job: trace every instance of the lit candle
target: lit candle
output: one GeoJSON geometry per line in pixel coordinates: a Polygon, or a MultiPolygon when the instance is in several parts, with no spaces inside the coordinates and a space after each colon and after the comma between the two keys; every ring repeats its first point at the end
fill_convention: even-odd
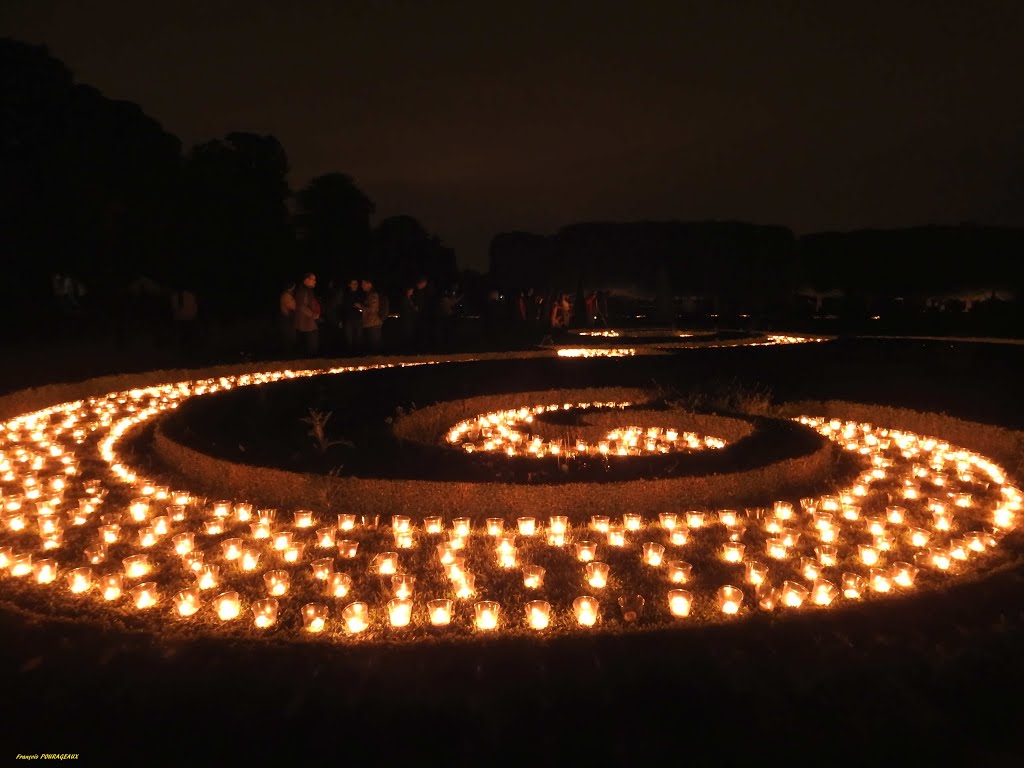
{"type": "Polygon", "coordinates": [[[188,617],[194,615],[201,607],[198,590],[193,588],[189,588],[178,592],[173,598],[175,606],[179,614],[184,617],[188,617]]]}
{"type": "Polygon", "coordinates": [[[416,578],[414,575],[406,574],[396,574],[391,577],[391,584],[395,597],[404,599],[412,596],[414,589],[416,578]]]}
{"type": "Polygon", "coordinates": [[[548,536],[548,545],[556,547],[561,547],[565,545],[566,538],[566,534],[563,532],[549,531],[548,536]]]}
{"type": "Polygon", "coordinates": [[[34,573],[37,583],[44,584],[52,583],[56,579],[57,573],[57,562],[53,559],[44,559],[36,561],[33,567],[34,573]]]}
{"type": "Polygon", "coordinates": [[[184,491],[171,491],[170,497],[174,505],[183,506],[188,505],[191,501],[189,493],[184,491]]]}
{"type": "Polygon", "coordinates": [[[703,526],[704,522],[704,513],[697,511],[688,511],[686,514],[686,522],[688,527],[693,528],[699,528],[703,526]]]}
{"type": "Polygon", "coordinates": [[[932,566],[943,571],[948,570],[951,564],[951,557],[948,550],[940,547],[934,547],[929,549],[929,561],[932,566]]]}
{"type": "Polygon", "coordinates": [[[767,565],[761,563],[756,561],[747,561],[745,564],[745,581],[756,586],[762,584],[767,578],[769,569],[767,565]]]}
{"type": "Polygon", "coordinates": [[[547,628],[549,624],[551,607],[549,602],[536,600],[527,602],[525,606],[526,623],[531,629],[540,630],[547,628]]]}
{"type": "Polygon", "coordinates": [[[784,541],[784,539],[777,537],[767,538],[766,545],[766,553],[770,556],[776,559],[783,559],[787,558],[789,553],[784,541]]]}
{"type": "Polygon", "coordinates": [[[606,534],[608,530],[610,522],[610,518],[607,516],[600,516],[596,515],[591,517],[591,528],[595,531],[601,533],[606,534]]]}
{"type": "Polygon", "coordinates": [[[811,601],[815,604],[821,606],[828,606],[834,601],[838,594],[838,590],[835,585],[826,580],[819,578],[814,581],[811,591],[811,601]]]}
{"type": "Polygon", "coordinates": [[[169,531],[169,517],[164,515],[152,518],[151,522],[152,528],[156,536],[165,536],[169,531]]]}
{"type": "Polygon", "coordinates": [[[453,601],[449,599],[435,599],[430,601],[427,605],[431,623],[434,626],[446,626],[450,624],[453,612],[453,601]]]}
{"type": "Polygon", "coordinates": [[[801,606],[810,593],[808,589],[802,585],[796,582],[787,580],[783,582],[780,598],[780,602],[787,607],[796,608],[801,606]]]}
{"type": "Polygon", "coordinates": [[[880,516],[870,516],[864,519],[867,532],[873,536],[885,535],[887,518],[880,516]]]}
{"type": "Polygon", "coordinates": [[[585,577],[587,582],[592,588],[601,589],[606,586],[609,572],[609,565],[601,562],[589,562],[585,568],[585,577]]]}
{"type": "Polygon", "coordinates": [[[739,521],[738,513],[736,510],[726,509],[718,511],[718,516],[719,522],[727,527],[733,527],[737,525],[739,521]]]}
{"type": "Polygon", "coordinates": [[[929,541],[931,536],[930,532],[924,529],[916,528],[912,528],[909,532],[910,544],[915,547],[922,548],[926,547],[929,541]]]}
{"type": "Polygon", "coordinates": [[[313,577],[318,580],[327,580],[333,571],[334,565],[333,558],[321,558],[316,560],[312,561],[311,566],[313,577]]]}
{"type": "Polygon", "coordinates": [[[794,508],[792,503],[784,501],[776,501],[773,506],[773,513],[775,517],[781,520],[788,520],[794,516],[794,508]]]}
{"type": "Polygon", "coordinates": [[[454,582],[461,580],[465,573],[465,557],[453,557],[446,563],[443,566],[446,577],[454,582]]]}
{"type": "Polygon", "coordinates": [[[623,515],[623,525],[626,530],[631,531],[638,531],[642,526],[642,517],[640,514],[632,513],[627,513],[623,515]]]}
{"type": "Polygon", "coordinates": [[[573,603],[573,611],[576,617],[578,624],[582,626],[592,626],[596,623],[598,616],[599,605],[596,598],[589,596],[580,596],[575,599],[573,603]]]}
{"type": "Polygon", "coordinates": [[[151,570],[151,567],[148,556],[140,554],[127,557],[121,560],[126,573],[129,578],[137,578],[143,576],[151,570]]]}
{"type": "Polygon", "coordinates": [[[532,517],[519,517],[517,521],[518,528],[520,535],[529,537],[534,535],[536,531],[536,520],[532,517]]]}
{"type": "Polygon", "coordinates": [[[399,549],[409,549],[415,547],[414,533],[410,530],[397,532],[394,534],[395,546],[399,549]]]}
{"type": "Polygon", "coordinates": [[[138,498],[131,501],[129,505],[129,512],[133,521],[138,522],[144,521],[148,516],[150,508],[149,500],[145,498],[138,498]]]}
{"type": "Polygon", "coordinates": [[[887,570],[879,568],[869,568],[868,582],[874,591],[882,593],[886,593],[891,590],[892,580],[890,574],[887,570]]]}
{"type": "Polygon", "coordinates": [[[66,575],[66,580],[71,593],[80,594],[89,590],[92,584],[92,569],[88,567],[80,567],[71,570],[66,575]]]}
{"type": "Polygon", "coordinates": [[[219,618],[223,621],[228,621],[238,618],[241,612],[241,602],[238,592],[230,591],[219,594],[213,601],[214,608],[219,618]]]}
{"type": "Polygon", "coordinates": [[[873,566],[879,563],[880,554],[877,547],[865,545],[859,545],[858,550],[860,559],[863,564],[869,566],[873,566]]]}
{"type": "Polygon", "coordinates": [[[642,548],[642,559],[645,564],[655,567],[659,567],[662,563],[665,548],[663,545],[652,542],[645,542],[642,548]]]}
{"type": "Polygon", "coordinates": [[[145,609],[154,606],[158,601],[158,590],[156,582],[145,582],[133,588],[130,592],[130,596],[138,609],[145,609]]]}
{"type": "Polygon", "coordinates": [[[411,531],[411,521],[408,516],[398,515],[392,515],[392,529],[393,533],[401,533],[411,531]]]}
{"type": "Polygon", "coordinates": [[[293,543],[291,546],[284,550],[282,557],[285,562],[290,563],[294,563],[301,560],[305,545],[300,543],[293,543]]]}
{"type": "Polygon", "coordinates": [[[935,511],[933,514],[933,526],[936,531],[947,531],[951,530],[952,524],[952,517],[947,511],[935,511]]]}
{"type": "Polygon", "coordinates": [[[211,536],[222,534],[224,531],[224,524],[222,518],[213,518],[215,519],[208,520],[204,522],[204,533],[211,536]]]}
{"type": "Polygon", "coordinates": [[[338,515],[338,529],[342,531],[350,531],[355,527],[356,521],[356,517],[354,514],[346,513],[342,513],[338,515]]]}
{"type": "MultiPolygon", "coordinates": [[[[352,579],[348,574],[337,572],[333,572],[327,578],[327,594],[336,597],[344,597],[348,595],[351,589],[352,579]]],[[[268,589],[272,588],[268,583],[268,589]]],[[[284,588],[287,589],[287,584],[284,588]]]]}
{"type": "Polygon", "coordinates": [[[241,557],[243,542],[241,538],[230,538],[221,542],[222,554],[225,559],[229,561],[237,560],[241,557]]]}
{"type": "Polygon", "coordinates": [[[336,529],[332,528],[321,528],[316,531],[317,537],[317,545],[321,548],[332,548],[336,546],[336,529]]]}
{"type": "Polygon", "coordinates": [[[907,513],[905,508],[898,506],[888,506],[886,509],[886,518],[889,523],[895,525],[901,525],[905,522],[907,513]]]}
{"type": "Polygon", "coordinates": [[[381,575],[394,575],[398,570],[398,554],[393,552],[385,552],[375,556],[371,564],[371,570],[381,575]]]}
{"type": "Polygon", "coordinates": [[[211,589],[218,586],[220,579],[220,567],[216,565],[205,564],[197,571],[196,581],[198,588],[204,590],[211,589]]]}
{"type": "Polygon", "coordinates": [[[271,524],[268,522],[258,522],[250,525],[251,532],[253,539],[258,540],[267,539],[271,537],[271,524]]]}
{"type": "Polygon", "coordinates": [[[799,562],[799,570],[802,576],[809,581],[813,581],[819,577],[821,568],[817,559],[806,557],[800,557],[799,562]]]}
{"type": "Polygon", "coordinates": [[[865,585],[864,578],[858,574],[849,572],[842,573],[842,585],[844,597],[848,599],[859,599],[862,595],[865,585]]]}
{"type": "Polygon", "coordinates": [[[456,597],[460,599],[469,599],[475,595],[475,574],[468,572],[464,572],[460,580],[455,583],[456,589],[456,597]]]}
{"type": "Polygon", "coordinates": [[[743,544],[735,542],[728,542],[723,545],[722,552],[722,556],[725,561],[731,563],[738,563],[742,562],[745,549],[743,544]]]}
{"type": "Polygon", "coordinates": [[[425,518],[424,519],[424,528],[427,534],[433,535],[443,533],[443,519],[439,516],[430,516],[425,518]]]}
{"type": "Polygon", "coordinates": [[[592,541],[579,541],[575,543],[576,558],[579,562],[589,562],[594,560],[596,556],[597,543],[592,541]]]}
{"type": "Polygon", "coordinates": [[[670,532],[670,543],[674,546],[682,546],[686,544],[688,540],[688,531],[684,528],[677,527],[670,532]]]}
{"type": "Polygon", "coordinates": [[[738,613],[743,601],[744,596],[742,590],[736,587],[730,585],[726,585],[717,589],[716,598],[717,605],[720,611],[726,614],[734,614],[738,613]]]}
{"type": "Polygon", "coordinates": [[[349,540],[340,540],[337,543],[339,557],[346,559],[354,559],[357,554],[359,544],[357,541],[349,540]]]}
{"type": "Polygon", "coordinates": [[[488,535],[495,537],[502,535],[504,528],[504,520],[501,518],[486,518],[486,530],[488,535]]]}
{"type": "Polygon", "coordinates": [[[478,630],[487,631],[494,630],[498,625],[500,611],[500,607],[498,603],[491,601],[483,601],[474,603],[475,625],[478,630]]]}
{"type": "Polygon", "coordinates": [[[222,500],[214,502],[212,513],[216,516],[223,518],[228,516],[231,512],[232,506],[232,502],[227,500],[222,500]]]}
{"type": "Polygon", "coordinates": [[[303,606],[302,611],[303,621],[305,630],[311,633],[319,633],[324,629],[328,615],[328,609],[326,605],[315,603],[310,603],[303,606]]]}
{"type": "Polygon", "coordinates": [[[112,601],[117,599],[122,595],[123,581],[122,573],[113,573],[101,577],[99,585],[100,590],[105,600],[112,601]]]}
{"type": "Polygon", "coordinates": [[[290,574],[284,570],[272,570],[265,573],[263,577],[268,594],[272,596],[279,596],[283,595],[288,591],[290,584],[290,574]]]}
{"type": "Polygon", "coordinates": [[[273,535],[273,548],[278,551],[284,551],[291,547],[293,542],[293,533],[289,531],[280,531],[273,535]]]}
{"type": "Polygon", "coordinates": [[[111,523],[102,526],[98,529],[103,542],[108,543],[114,543],[118,541],[120,529],[120,525],[116,523],[111,523]]]}
{"type": "Polygon", "coordinates": [[[469,518],[463,517],[458,518],[454,518],[452,522],[453,526],[452,531],[460,538],[464,538],[469,536],[471,531],[471,522],[469,518]]]}
{"type": "Polygon", "coordinates": [[[391,626],[396,628],[408,626],[411,620],[412,602],[409,598],[396,598],[389,601],[387,605],[389,616],[391,626]]]}
{"type": "Polygon", "coordinates": [[[503,568],[513,568],[517,567],[517,548],[513,547],[498,549],[498,565],[503,568]]]}
{"type": "Polygon", "coordinates": [[[688,617],[692,606],[693,598],[692,594],[688,591],[680,589],[673,589],[668,592],[668,602],[670,613],[676,617],[688,617]]]}
{"type": "Polygon", "coordinates": [[[909,563],[903,562],[894,562],[892,568],[892,578],[893,582],[902,587],[907,588],[912,587],[919,569],[909,563]]]}
{"type": "Polygon", "coordinates": [[[549,517],[549,533],[552,534],[563,535],[567,532],[568,526],[568,517],[563,515],[558,515],[549,517]]]}
{"type": "Polygon", "coordinates": [[[523,569],[524,586],[529,589],[536,589],[541,587],[543,583],[545,573],[545,569],[540,566],[534,565],[525,565],[523,569]]]}
{"type": "Polygon", "coordinates": [[[253,505],[249,503],[240,503],[235,505],[234,510],[236,520],[241,523],[245,523],[251,521],[253,510],[253,505]]]}
{"type": "Polygon", "coordinates": [[[855,504],[844,503],[842,507],[842,514],[843,518],[849,521],[857,521],[860,517],[861,510],[859,506],[855,504]]]}
{"type": "Polygon", "coordinates": [[[279,605],[277,600],[273,598],[266,598],[254,602],[251,607],[254,617],[254,623],[257,628],[266,628],[276,623],[279,609],[279,605]]]}

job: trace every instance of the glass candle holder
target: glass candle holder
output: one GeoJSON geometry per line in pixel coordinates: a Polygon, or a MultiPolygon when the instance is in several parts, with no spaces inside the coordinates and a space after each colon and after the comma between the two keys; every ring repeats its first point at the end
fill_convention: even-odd
{"type": "Polygon", "coordinates": [[[497,554],[498,556],[498,566],[504,568],[514,568],[518,566],[517,553],[517,548],[511,547],[512,548],[499,549],[497,554]]]}
{"type": "Polygon", "coordinates": [[[354,529],[356,524],[356,514],[342,513],[337,516],[338,523],[337,528],[341,531],[349,531],[354,529]]]}
{"type": "Polygon", "coordinates": [[[498,603],[491,601],[481,601],[474,604],[475,627],[479,630],[484,631],[492,631],[496,629],[499,623],[500,607],[498,603]]]}
{"type": "Polygon", "coordinates": [[[63,544],[63,531],[59,530],[57,532],[50,534],[40,536],[40,541],[43,549],[46,550],[59,549],[63,544]]]}
{"type": "Polygon", "coordinates": [[[901,587],[906,588],[912,587],[919,569],[910,563],[902,562],[895,562],[892,566],[891,576],[894,583],[901,587]]]}
{"type": "Polygon", "coordinates": [[[328,614],[328,606],[318,603],[310,603],[302,606],[302,612],[303,624],[305,631],[312,633],[319,633],[323,631],[326,625],[328,614]]]}
{"type": "Polygon", "coordinates": [[[321,558],[314,561],[310,564],[313,576],[316,580],[327,580],[334,569],[334,562],[333,558],[321,558]]]}
{"type": "Polygon", "coordinates": [[[543,567],[535,565],[527,565],[523,567],[523,576],[524,586],[529,589],[538,589],[543,585],[544,577],[546,571],[543,567]]]}
{"type": "Polygon", "coordinates": [[[670,613],[676,617],[689,617],[693,601],[693,596],[691,592],[680,589],[673,589],[668,592],[668,602],[670,613]]]}
{"type": "Polygon", "coordinates": [[[224,518],[230,515],[233,505],[231,501],[227,500],[220,500],[214,502],[212,509],[213,514],[218,517],[224,518]]]}
{"type": "Polygon", "coordinates": [[[250,524],[251,535],[254,540],[270,539],[272,535],[271,524],[267,522],[259,522],[250,524]]]}
{"type": "Polygon", "coordinates": [[[895,525],[901,525],[905,523],[907,515],[907,512],[905,508],[900,506],[888,506],[886,509],[886,519],[888,523],[895,525]]]}
{"type": "Polygon", "coordinates": [[[201,608],[201,603],[198,590],[194,588],[187,588],[176,593],[173,599],[176,611],[180,616],[187,617],[194,615],[201,608]]]}
{"type": "Polygon", "coordinates": [[[148,555],[139,554],[127,557],[122,560],[123,567],[128,578],[138,578],[148,573],[152,569],[148,555]]]}
{"type": "Polygon", "coordinates": [[[0,568],[10,568],[14,556],[12,547],[8,546],[2,546],[0,549],[0,568]]]}
{"type": "Polygon", "coordinates": [[[33,571],[36,582],[40,584],[47,584],[51,583],[56,579],[57,573],[57,561],[53,559],[39,559],[33,566],[33,571]]]}
{"type": "Polygon", "coordinates": [[[879,563],[880,559],[880,554],[879,549],[873,546],[863,545],[859,545],[858,550],[860,561],[867,566],[873,566],[879,563]]]}
{"type": "Polygon", "coordinates": [[[427,604],[428,612],[432,626],[446,626],[450,624],[453,614],[453,601],[449,599],[432,599],[427,604]]]}
{"type": "Polygon", "coordinates": [[[133,521],[138,522],[142,522],[148,517],[150,509],[150,501],[146,498],[136,498],[129,503],[129,513],[133,521]]]}
{"type": "Polygon", "coordinates": [[[927,546],[931,537],[931,533],[925,529],[919,528],[912,528],[908,531],[908,535],[911,545],[915,547],[922,548],[927,546]]]}
{"type": "Polygon", "coordinates": [[[847,599],[860,599],[866,587],[865,578],[858,574],[845,571],[842,575],[842,582],[843,596],[847,599]]]}
{"type": "Polygon", "coordinates": [[[197,573],[201,570],[204,564],[205,557],[203,551],[193,551],[182,556],[182,564],[185,569],[192,572],[197,573]]]}
{"type": "Polygon", "coordinates": [[[596,557],[597,543],[593,541],[577,541],[575,544],[576,559],[581,562],[592,562],[596,557]]]}
{"type": "Polygon", "coordinates": [[[252,604],[251,609],[254,616],[254,625],[258,628],[268,628],[276,623],[279,610],[279,604],[277,600],[273,598],[265,598],[256,601],[252,604]]]}
{"type": "Polygon", "coordinates": [[[625,544],[625,532],[623,526],[615,524],[617,525],[610,525],[607,534],[607,542],[609,546],[616,547],[623,547],[625,544]]]}
{"type": "Polygon", "coordinates": [[[558,547],[563,547],[566,542],[566,534],[563,532],[549,531],[548,534],[547,542],[549,546],[558,547]]]}
{"type": "Polygon", "coordinates": [[[955,538],[950,541],[949,549],[951,558],[955,560],[963,561],[967,561],[969,551],[966,540],[962,538],[955,538]]]}
{"type": "Polygon", "coordinates": [[[216,588],[220,582],[220,566],[211,564],[204,564],[198,571],[196,577],[196,583],[199,589],[206,590],[216,588]]]}
{"type": "Polygon", "coordinates": [[[174,505],[182,506],[186,506],[191,503],[191,498],[189,492],[177,490],[179,491],[171,491],[170,498],[174,505]]]}
{"type": "Polygon", "coordinates": [[[101,541],[105,543],[114,543],[118,541],[120,534],[120,525],[116,523],[110,523],[100,527],[99,530],[101,541]]]}
{"type": "Polygon", "coordinates": [[[794,608],[800,607],[810,594],[810,590],[797,582],[787,580],[783,582],[780,595],[780,600],[781,604],[787,607],[794,608]]]}
{"type": "Polygon", "coordinates": [[[487,535],[494,537],[502,535],[504,530],[504,519],[500,518],[486,518],[486,529],[487,535]]]}
{"type": "Polygon", "coordinates": [[[793,529],[785,528],[779,533],[779,539],[780,537],[786,547],[795,547],[798,543],[801,537],[801,533],[793,529]]]}
{"type": "Polygon", "coordinates": [[[983,552],[986,548],[986,543],[984,534],[976,531],[966,533],[964,538],[966,545],[970,551],[977,553],[983,552]]]}
{"type": "Polygon", "coordinates": [[[803,577],[809,581],[813,581],[819,577],[821,572],[821,566],[817,559],[808,557],[800,557],[799,562],[798,569],[803,577]]]}
{"type": "Polygon", "coordinates": [[[263,576],[265,586],[269,595],[275,597],[283,595],[288,592],[290,585],[290,574],[284,570],[273,570],[266,572],[263,576]]]}
{"type": "Polygon", "coordinates": [[[738,613],[742,605],[744,597],[743,591],[739,588],[730,585],[726,585],[717,589],[716,596],[716,601],[718,609],[723,613],[731,615],[738,613]]]}
{"type": "Polygon", "coordinates": [[[643,523],[642,516],[636,513],[627,513],[623,515],[623,527],[628,531],[637,531],[641,529],[643,523]]]}
{"type": "Polygon", "coordinates": [[[131,589],[129,594],[136,608],[141,609],[145,609],[156,605],[159,597],[157,584],[154,582],[145,582],[131,589]]]}
{"type": "Polygon", "coordinates": [[[169,532],[170,518],[165,515],[162,515],[151,518],[151,526],[155,535],[159,537],[164,536],[169,532]]]}
{"type": "Polygon", "coordinates": [[[462,550],[466,544],[466,539],[457,535],[454,531],[449,531],[449,540],[448,542],[452,549],[457,550],[462,550]]]}
{"type": "Polygon", "coordinates": [[[414,575],[406,574],[396,574],[391,577],[391,582],[393,593],[396,598],[404,599],[409,598],[413,595],[416,578],[414,575]]]}
{"type": "Polygon", "coordinates": [[[588,627],[592,626],[597,622],[599,611],[599,603],[596,598],[589,596],[578,596],[573,603],[573,611],[579,625],[588,627]]]}
{"type": "Polygon", "coordinates": [[[653,542],[645,542],[642,547],[642,559],[645,564],[654,567],[659,567],[662,563],[665,549],[663,545],[653,542]]]}
{"type": "Polygon", "coordinates": [[[330,574],[327,580],[327,594],[337,598],[346,597],[351,590],[352,580],[351,576],[346,573],[335,572],[330,574]]]}
{"type": "Polygon", "coordinates": [[[948,570],[952,563],[952,559],[948,549],[941,547],[933,547],[928,549],[928,561],[931,566],[943,571],[948,570]]]}
{"type": "Polygon", "coordinates": [[[234,513],[236,521],[242,523],[247,523],[253,518],[253,505],[250,503],[244,502],[246,503],[239,503],[234,505],[234,513]]]}
{"type": "Polygon", "coordinates": [[[538,600],[530,601],[525,604],[525,620],[528,627],[535,630],[542,630],[549,627],[551,606],[549,602],[538,600]]]}
{"type": "Polygon", "coordinates": [[[815,552],[818,562],[824,567],[834,567],[838,561],[838,548],[833,544],[822,544],[815,547],[815,552]]]}
{"type": "Polygon", "coordinates": [[[186,532],[175,535],[172,540],[176,554],[184,555],[194,550],[195,535],[191,532],[186,532]]]}
{"type": "Polygon", "coordinates": [[[726,562],[733,563],[742,563],[745,547],[742,543],[734,542],[726,542],[722,548],[722,557],[726,562]]]}
{"type": "Polygon", "coordinates": [[[247,547],[242,550],[242,555],[239,561],[239,566],[243,571],[248,572],[255,571],[258,567],[262,552],[252,547],[247,547]]]}
{"type": "Polygon", "coordinates": [[[70,591],[75,594],[80,594],[88,591],[92,585],[93,577],[91,567],[79,567],[68,572],[65,577],[70,591]]]}
{"type": "Polygon", "coordinates": [[[848,503],[843,503],[841,513],[843,518],[848,521],[855,521],[859,520],[861,512],[859,505],[848,503]]]}
{"type": "Polygon", "coordinates": [[[43,535],[48,535],[56,533],[60,528],[60,520],[56,515],[50,514],[43,514],[36,517],[39,533],[43,535]]]}
{"type": "Polygon", "coordinates": [[[462,579],[466,571],[465,566],[465,558],[460,556],[451,558],[449,562],[443,565],[445,576],[452,581],[456,582],[462,579]]]}
{"type": "Polygon", "coordinates": [[[341,540],[337,542],[337,549],[339,557],[346,559],[353,559],[357,556],[359,544],[358,541],[350,540],[341,540]]]}
{"type": "Polygon", "coordinates": [[[532,517],[521,517],[517,519],[517,524],[520,535],[529,537],[532,536],[536,533],[536,520],[532,517]]]}
{"type": "Polygon", "coordinates": [[[393,515],[391,525],[393,533],[409,532],[411,529],[411,520],[408,516],[400,515],[393,515]]]}
{"type": "Polygon", "coordinates": [[[718,519],[720,523],[727,527],[733,527],[737,525],[739,521],[738,510],[725,509],[718,512],[718,519]]]}
{"type": "Polygon", "coordinates": [[[316,531],[317,541],[317,546],[326,549],[334,548],[336,545],[336,529],[332,528],[321,528],[316,531]]]}
{"type": "Polygon", "coordinates": [[[591,529],[599,533],[606,534],[610,523],[610,517],[595,515],[591,517],[591,529]]]}
{"type": "Polygon", "coordinates": [[[549,517],[549,522],[548,531],[552,534],[559,534],[564,535],[568,529],[568,517],[563,515],[555,515],[549,517]]]}
{"type": "Polygon", "coordinates": [[[293,546],[294,533],[290,531],[280,531],[272,535],[272,546],[277,551],[282,552],[293,546]]]}
{"type": "Polygon", "coordinates": [[[439,516],[429,516],[424,518],[424,529],[427,534],[432,535],[441,534],[443,531],[443,519],[439,516]]]}
{"type": "Polygon", "coordinates": [[[222,555],[225,560],[232,561],[239,559],[242,555],[243,541],[241,538],[230,538],[222,541],[221,543],[222,555]]]}
{"type": "Polygon", "coordinates": [[[383,576],[395,575],[398,571],[398,554],[394,552],[378,553],[373,559],[371,563],[371,571],[383,576]]]}
{"type": "Polygon", "coordinates": [[[668,579],[671,583],[680,584],[689,582],[692,574],[692,567],[689,563],[679,560],[675,560],[667,562],[667,573],[668,579]]]}
{"type": "Polygon", "coordinates": [[[704,525],[705,516],[703,512],[697,511],[688,511],[685,516],[686,518],[686,523],[688,527],[693,529],[700,528],[704,525]]]}
{"type": "Polygon", "coordinates": [[[864,519],[865,529],[872,536],[884,535],[886,531],[887,518],[882,516],[869,516],[864,519]]]}
{"type": "Polygon", "coordinates": [[[390,624],[392,627],[399,628],[408,626],[411,620],[412,608],[412,601],[407,598],[396,598],[388,601],[387,606],[390,624]]]}
{"type": "Polygon", "coordinates": [[[946,511],[940,512],[933,512],[933,523],[932,527],[937,531],[943,532],[950,531],[952,527],[952,517],[950,513],[946,511]]]}
{"type": "Polygon", "coordinates": [[[305,545],[300,543],[294,543],[282,552],[282,559],[287,563],[295,563],[301,560],[305,549],[305,545]]]}
{"type": "Polygon", "coordinates": [[[223,621],[229,621],[238,618],[241,612],[241,600],[238,592],[232,591],[219,594],[215,597],[212,603],[213,607],[219,618],[223,621]]]}
{"type": "Polygon", "coordinates": [[[99,581],[99,590],[105,600],[112,601],[121,597],[123,589],[123,578],[121,573],[113,573],[101,577],[99,581]]]}
{"type": "Polygon", "coordinates": [[[873,591],[883,593],[891,592],[892,584],[892,579],[889,571],[881,568],[869,568],[868,583],[873,591]]]}
{"type": "Polygon", "coordinates": [[[790,520],[794,515],[794,508],[792,503],[784,501],[776,501],[773,505],[773,515],[780,520],[790,520]]]}
{"type": "Polygon", "coordinates": [[[452,522],[452,531],[460,538],[464,538],[469,536],[471,531],[471,522],[469,517],[460,517],[458,518],[454,518],[452,522]]]}
{"type": "Polygon", "coordinates": [[[835,585],[824,579],[819,578],[814,581],[811,590],[811,602],[819,606],[828,606],[835,600],[838,595],[839,591],[835,585]]]}
{"type": "Polygon", "coordinates": [[[789,555],[789,551],[784,541],[781,537],[771,537],[767,539],[765,544],[766,552],[770,557],[781,560],[786,559],[789,555]]]}
{"type": "Polygon", "coordinates": [[[221,535],[225,529],[223,518],[215,518],[204,521],[204,533],[209,536],[221,535]]]}
{"type": "Polygon", "coordinates": [[[415,547],[415,539],[414,534],[411,530],[394,532],[394,538],[396,549],[409,549],[415,547]]]}
{"type": "Polygon", "coordinates": [[[688,540],[688,532],[687,528],[677,527],[672,529],[669,535],[670,543],[674,546],[684,546],[688,540]]]}
{"type": "Polygon", "coordinates": [[[773,611],[780,597],[780,590],[774,589],[772,585],[766,580],[755,586],[755,598],[758,604],[759,610],[769,611],[773,611]]]}
{"type": "Polygon", "coordinates": [[[454,583],[456,590],[456,597],[460,599],[469,599],[476,595],[475,588],[475,574],[468,572],[464,572],[459,581],[454,583]]]}
{"type": "Polygon", "coordinates": [[[769,570],[768,566],[762,563],[755,561],[746,561],[744,569],[744,576],[746,582],[756,586],[764,582],[767,578],[769,570]]]}
{"type": "Polygon", "coordinates": [[[585,568],[585,579],[590,586],[595,589],[602,589],[606,587],[610,568],[608,564],[600,562],[589,562],[585,568]]]}

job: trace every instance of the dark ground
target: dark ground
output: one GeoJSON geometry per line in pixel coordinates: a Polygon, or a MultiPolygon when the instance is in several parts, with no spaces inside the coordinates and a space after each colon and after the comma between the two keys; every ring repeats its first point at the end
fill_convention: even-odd
{"type": "MultiPolygon", "coordinates": [[[[166,641],[73,622],[37,621],[6,608],[0,612],[0,684],[4,685],[0,740],[12,762],[16,753],[78,752],[89,765],[181,765],[186,764],[465,765],[688,764],[1020,765],[1024,757],[1019,737],[1024,721],[1024,570],[1018,567],[916,597],[787,617],[761,615],[730,625],[626,636],[538,640],[500,639],[463,644],[346,650],[306,643],[273,647],[203,641],[166,641]]],[[[1024,347],[914,342],[848,341],[825,345],[684,352],[666,362],[677,385],[731,381],[769,386],[777,399],[840,398],[907,406],[1020,429],[1024,426],[1020,392],[1024,347]]],[[[500,388],[509,391],[590,383],[645,383],[652,360],[562,361],[501,376],[500,388]]],[[[432,399],[455,397],[462,379],[432,371],[447,386],[432,399]]],[[[411,392],[394,392],[396,405],[414,397],[411,392]]],[[[58,377],[43,363],[32,375],[58,377]]],[[[62,378],[84,378],[65,368],[62,378]]]]}

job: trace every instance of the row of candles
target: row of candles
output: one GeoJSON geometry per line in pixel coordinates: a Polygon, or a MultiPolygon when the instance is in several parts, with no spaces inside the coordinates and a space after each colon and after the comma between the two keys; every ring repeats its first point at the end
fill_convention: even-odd
{"type": "Polygon", "coordinates": [[[460,422],[447,431],[447,442],[468,452],[502,452],[509,456],[542,457],[546,455],[573,457],[577,455],[633,456],[661,454],[682,450],[718,449],[725,446],[725,440],[711,436],[701,436],[671,428],[651,427],[644,428],[632,426],[609,431],[604,439],[593,445],[579,439],[570,445],[559,441],[546,441],[540,436],[530,437],[528,427],[535,422],[535,417],[546,412],[594,409],[620,409],[630,406],[629,402],[586,402],[542,405],[481,414],[460,422]]]}

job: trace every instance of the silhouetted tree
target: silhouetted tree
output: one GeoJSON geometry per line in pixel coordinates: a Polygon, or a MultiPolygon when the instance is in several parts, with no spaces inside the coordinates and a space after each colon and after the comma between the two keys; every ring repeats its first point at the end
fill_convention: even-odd
{"type": "Polygon", "coordinates": [[[335,172],[316,177],[297,193],[297,209],[294,220],[302,257],[305,263],[325,276],[347,279],[353,274],[364,272],[368,266],[368,249],[370,234],[370,219],[375,209],[374,203],[355,183],[348,175],[335,172]]]}
{"type": "Polygon", "coordinates": [[[407,214],[383,219],[372,232],[371,249],[373,257],[372,267],[377,274],[386,281],[385,288],[389,290],[399,290],[423,275],[439,283],[446,284],[455,279],[456,269],[454,252],[442,244],[439,238],[428,233],[418,220],[407,214]]]}

